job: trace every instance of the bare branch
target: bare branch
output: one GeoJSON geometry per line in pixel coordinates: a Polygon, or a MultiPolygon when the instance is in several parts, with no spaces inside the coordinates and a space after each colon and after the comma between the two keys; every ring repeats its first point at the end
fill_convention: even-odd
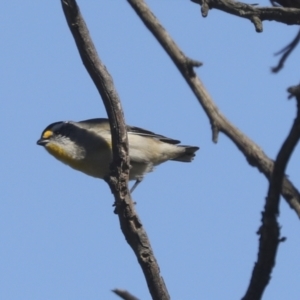
{"type": "Polygon", "coordinates": [[[271,69],[273,73],[276,73],[280,71],[283,67],[285,62],[289,56],[299,43],[300,41],[300,30],[299,30],[296,36],[292,41],[291,43],[290,43],[281,50],[279,52],[275,53],[275,55],[279,55],[282,54],[277,66],[271,69]]]}
{"type": "MultiPolygon", "coordinates": [[[[258,168],[258,170],[264,174],[269,181],[273,170],[274,162],[269,158],[268,158],[258,145],[257,145],[226,119],[221,113],[216,105],[211,98],[198,77],[194,72],[190,72],[186,62],[189,60],[179,48],[169,35],[150,10],[143,0],[127,0],[147,27],[152,33],[171,58],[194,93],[200,104],[206,113],[210,121],[213,134],[213,141],[216,142],[219,131],[223,132],[238,148],[244,155],[250,165],[258,168]]],[[[289,180],[285,177],[283,181],[281,192],[291,208],[293,208],[300,218],[300,195],[298,191],[289,180]]]]}
{"type": "Polygon", "coordinates": [[[208,13],[208,9],[214,8],[228,13],[236,16],[250,20],[254,25],[257,32],[262,32],[263,30],[262,21],[275,21],[289,25],[295,25],[300,24],[300,9],[294,8],[272,7],[258,7],[240,2],[229,0],[190,0],[193,2],[201,5],[201,12],[203,17],[206,17],[208,13]]]}
{"type": "Polygon", "coordinates": [[[121,298],[125,300],[140,300],[134,296],[127,291],[125,290],[117,289],[116,289],[112,290],[112,291],[121,298]]]}
{"type": "Polygon", "coordinates": [[[264,211],[262,214],[262,224],[258,232],[260,236],[259,243],[259,249],[258,258],[254,268],[248,289],[245,295],[242,300],[261,299],[263,293],[271,277],[271,273],[274,266],[277,251],[279,243],[286,239],[280,237],[280,227],[277,220],[279,213],[279,209],[280,193],[286,167],[292,153],[300,138],[300,111],[299,107],[300,103],[300,86],[296,86],[288,89],[289,92],[297,98],[297,115],[293,125],[289,134],[282,146],[279,152],[274,165],[274,170],[270,180],[269,188],[264,211]]]}
{"type": "Polygon", "coordinates": [[[68,25],[72,33],[82,60],[88,72],[95,84],[101,96],[107,112],[110,122],[112,136],[113,154],[113,162],[111,168],[111,176],[107,179],[115,198],[116,210],[118,214],[121,228],[126,240],[133,250],[140,264],[147,282],[149,290],[153,299],[161,299],[168,300],[169,296],[165,285],[163,279],[160,275],[159,267],[155,258],[147,235],[135,210],[127,185],[129,170],[129,163],[127,133],[120,101],[117,93],[114,87],[112,79],[106,68],[100,60],[90,36],[86,25],[82,17],[75,0],[61,0],[62,5],[68,25]]]}
{"type": "Polygon", "coordinates": [[[120,192],[120,199],[124,199],[125,195],[128,194],[127,184],[129,171],[128,146],[126,128],[120,101],[117,93],[114,87],[113,81],[105,66],[100,60],[94,45],[89,35],[88,29],[81,15],[75,0],[62,0],[62,5],[66,18],[67,22],[72,33],[78,49],[82,61],[93,81],[100,94],[106,109],[109,118],[112,135],[114,165],[115,169],[111,178],[111,188],[114,183],[116,191],[115,191],[115,197],[119,190],[120,192]],[[120,177],[119,186],[117,184],[118,179],[120,177]]]}
{"type": "MultiPolygon", "coordinates": [[[[270,1],[274,7],[256,7],[256,6],[230,0],[191,0],[191,1],[200,5],[202,16],[206,18],[209,9],[215,8],[240,17],[248,19],[253,23],[257,32],[262,32],[263,28],[262,21],[266,20],[282,22],[289,25],[296,24],[300,24],[300,0],[270,0],[270,1]],[[279,3],[286,8],[280,7],[275,3],[279,3]]],[[[300,31],[292,42],[276,54],[282,54],[277,66],[271,69],[273,73],[279,72],[283,67],[285,62],[291,53],[298,44],[300,40],[300,31]]]]}
{"type": "Polygon", "coordinates": [[[271,4],[276,7],[280,6],[277,4],[279,4],[284,7],[299,8],[300,8],[300,1],[298,0],[270,0],[271,4]]]}

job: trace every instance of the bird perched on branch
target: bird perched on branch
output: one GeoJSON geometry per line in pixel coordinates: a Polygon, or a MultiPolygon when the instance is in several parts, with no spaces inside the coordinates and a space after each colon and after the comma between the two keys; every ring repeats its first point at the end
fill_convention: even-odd
{"type": "MultiPolygon", "coordinates": [[[[37,143],[42,146],[53,156],[57,159],[75,169],[93,177],[104,179],[110,174],[110,165],[112,161],[112,146],[110,126],[108,119],[98,118],[77,122],[69,121],[55,122],[46,127],[37,143]]],[[[180,141],[169,138],[138,127],[127,126],[130,163],[131,167],[129,176],[129,180],[136,180],[131,190],[131,193],[142,180],[145,174],[152,171],[154,167],[169,160],[184,162],[190,162],[194,159],[195,153],[200,147],[179,145],[180,141]]]]}

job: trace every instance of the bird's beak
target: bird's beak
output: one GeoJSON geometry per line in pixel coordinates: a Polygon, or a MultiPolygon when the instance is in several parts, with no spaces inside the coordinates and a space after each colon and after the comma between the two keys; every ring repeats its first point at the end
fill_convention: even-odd
{"type": "Polygon", "coordinates": [[[42,138],[37,141],[37,145],[44,146],[50,141],[48,139],[44,139],[42,138]]]}

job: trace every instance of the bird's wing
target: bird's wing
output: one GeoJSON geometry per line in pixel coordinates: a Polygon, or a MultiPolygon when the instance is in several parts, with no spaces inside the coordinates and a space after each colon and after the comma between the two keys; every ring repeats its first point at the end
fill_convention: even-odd
{"type": "Polygon", "coordinates": [[[138,127],[131,126],[127,126],[127,129],[128,133],[133,134],[134,134],[151,138],[154,138],[166,143],[173,144],[179,144],[180,142],[179,140],[175,140],[155,133],[138,127]]]}
{"type": "MultiPolygon", "coordinates": [[[[88,130],[92,130],[96,132],[100,130],[101,131],[110,131],[110,127],[109,120],[105,118],[98,118],[94,119],[91,119],[82,121],[77,123],[78,126],[88,130]]],[[[127,126],[127,130],[129,134],[139,135],[145,137],[154,138],[166,143],[173,144],[179,144],[180,142],[179,140],[175,140],[162,135],[157,134],[139,127],[131,126],[127,126]]]]}
{"type": "Polygon", "coordinates": [[[110,129],[110,125],[108,119],[104,118],[96,118],[94,119],[90,119],[78,122],[73,122],[79,127],[89,130],[95,130],[93,131],[101,130],[105,130],[109,131],[110,129]]]}

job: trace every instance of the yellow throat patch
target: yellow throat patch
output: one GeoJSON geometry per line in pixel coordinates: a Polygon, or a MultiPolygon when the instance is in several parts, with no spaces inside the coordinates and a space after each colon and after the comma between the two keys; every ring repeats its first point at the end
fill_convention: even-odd
{"type": "MultiPolygon", "coordinates": [[[[72,167],[73,168],[81,170],[82,166],[82,162],[79,160],[74,159],[71,155],[61,147],[59,145],[52,143],[48,143],[45,148],[49,153],[62,162],[72,167]]],[[[45,132],[44,136],[47,132],[45,132]]]]}

